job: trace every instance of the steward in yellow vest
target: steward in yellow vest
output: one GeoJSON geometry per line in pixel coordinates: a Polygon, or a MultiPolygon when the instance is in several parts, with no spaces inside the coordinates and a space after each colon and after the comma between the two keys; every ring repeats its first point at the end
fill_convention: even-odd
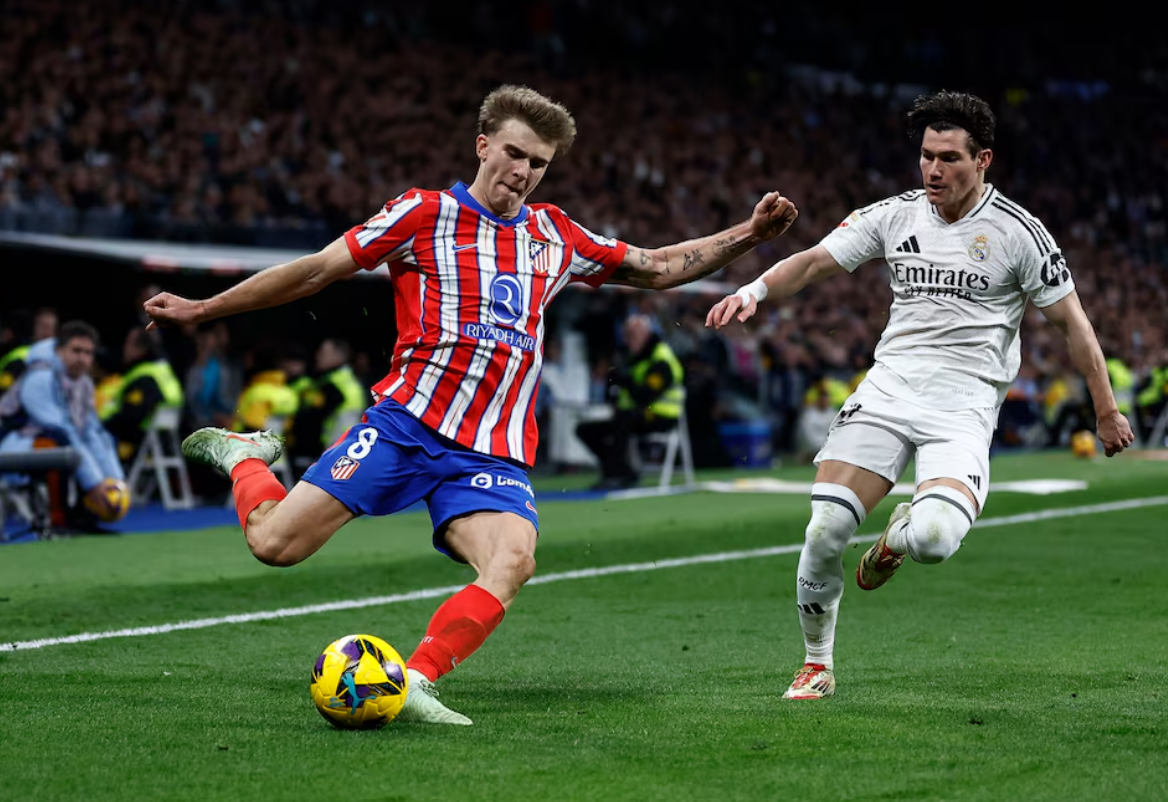
{"type": "Polygon", "coordinates": [[[143,329],[134,328],[129,332],[123,351],[124,372],[108,400],[99,407],[99,415],[104,426],[116,440],[119,459],[125,464],[131,462],[143,440],[153,415],[161,408],[182,408],[184,401],[183,388],[167,359],[159,357],[150,339],[143,329]]]}
{"type": "Polygon", "coordinates": [[[636,315],[627,320],[624,328],[625,340],[630,352],[627,370],[614,375],[613,384],[618,390],[613,417],[609,420],[587,421],[578,425],[577,436],[596,455],[601,467],[601,477],[593,489],[606,490],[635,486],[640,480],[629,461],[629,448],[632,435],[664,431],[676,426],[685,404],[684,369],[671,348],[653,332],[651,321],[646,316],[636,315]]]}
{"type": "Polygon", "coordinates": [[[30,345],[21,345],[12,349],[0,357],[0,394],[14,385],[16,381],[24,371],[27,363],[27,357],[30,345]]]}
{"type": "Polygon", "coordinates": [[[315,458],[332,445],[341,434],[346,422],[356,419],[372,403],[371,395],[356,376],[349,364],[350,352],[349,345],[340,339],[330,338],[322,342],[314,356],[314,378],[306,378],[296,383],[299,394],[299,406],[286,434],[286,445],[294,463],[297,457],[315,458]]]}
{"type": "Polygon", "coordinates": [[[245,432],[267,429],[271,424],[270,419],[274,417],[288,417],[295,414],[298,408],[299,400],[296,393],[287,383],[284,371],[272,369],[256,373],[241,394],[237,403],[236,414],[233,424],[234,431],[245,432]]]}
{"type": "Polygon", "coordinates": [[[1132,371],[1122,360],[1114,357],[1106,359],[1106,365],[1119,411],[1124,415],[1130,417],[1134,405],[1135,395],[1135,379],[1132,371]]]}

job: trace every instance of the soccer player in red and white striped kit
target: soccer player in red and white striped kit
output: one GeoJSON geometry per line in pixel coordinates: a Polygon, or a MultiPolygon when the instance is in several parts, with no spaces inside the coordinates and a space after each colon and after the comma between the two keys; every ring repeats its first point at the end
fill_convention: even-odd
{"type": "Polygon", "coordinates": [[[474,183],[441,190],[410,189],[317,253],[262,271],[206,301],[162,293],[145,302],[146,313],[158,324],[195,323],[286,303],[318,292],[331,282],[387,263],[395,296],[398,335],[388,375],[373,387],[374,402],[361,421],[321,457],[289,493],[269,469],[283,451],[280,439],[270,432],[239,434],[209,427],[191,434],[182,445],[186,457],[217,467],[232,478],[238,516],[253,554],[268,565],[285,566],[300,562],[320,548],[341,526],[359,515],[388,515],[425,499],[432,517],[435,548],[478,572],[475,581],[439,606],[419,646],[408,659],[409,688],[401,719],[469,726],[471,719],[440,704],[432,683],[474,653],[500,622],[519,590],[534,575],[538,514],[527,471],[534,461],[538,436],[534,413],[542,357],[545,306],[572,281],[664,290],[708,276],[761,243],[782,234],[798,217],[795,205],[775,191],[764,195],[748,220],[714,235],[654,249],[640,248],[590,232],[553,204],[526,204],[554,158],[567,152],[577,134],[574,119],[562,105],[525,86],[504,85],[488,94],[481,107],[475,148],[480,164],[474,183]]]}

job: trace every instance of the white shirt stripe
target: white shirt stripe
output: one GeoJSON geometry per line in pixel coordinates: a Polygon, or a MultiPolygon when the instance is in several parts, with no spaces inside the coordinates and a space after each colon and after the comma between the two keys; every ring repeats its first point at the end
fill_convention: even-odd
{"type": "MultiPolygon", "coordinates": [[[[465,377],[460,384],[439,429],[444,436],[455,438],[466,411],[471,405],[497,347],[494,341],[483,339],[476,346],[465,377]]],[[[497,228],[480,220],[477,231],[476,244],[480,299],[478,321],[490,320],[491,282],[497,272],[497,228]]]]}
{"type": "MultiPolygon", "coordinates": [[[[356,235],[357,244],[364,248],[386,233],[398,222],[411,211],[421,205],[423,199],[420,195],[398,203],[382,216],[376,216],[366,223],[364,229],[356,235]]],[[[395,253],[400,252],[404,246],[395,249],[395,253]]],[[[390,261],[388,255],[385,261],[390,261]]]]}
{"type": "Polygon", "coordinates": [[[457,260],[453,248],[455,241],[453,234],[460,205],[452,198],[442,195],[434,239],[442,248],[435,248],[434,255],[437,267],[438,286],[433,289],[440,294],[439,342],[434,349],[431,363],[427,366],[415,387],[415,396],[407,403],[407,409],[417,417],[421,417],[429,405],[458,339],[457,325],[459,297],[457,260]]]}

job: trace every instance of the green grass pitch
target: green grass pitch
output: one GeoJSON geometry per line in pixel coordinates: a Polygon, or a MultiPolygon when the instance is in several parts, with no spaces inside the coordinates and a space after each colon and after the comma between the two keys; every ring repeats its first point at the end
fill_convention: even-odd
{"type": "MultiPolygon", "coordinates": [[[[838,696],[821,702],[786,702],[779,698],[804,656],[794,603],[795,553],[559,581],[527,587],[486,647],[440,683],[443,702],[475,719],[473,728],[445,728],[395,723],[377,732],[336,732],[313,709],[307,690],[312,662],[326,643],[351,632],[378,634],[408,655],[423,632],[437,599],[0,653],[0,800],[642,800],[1168,800],[1168,504],[1145,507],[975,528],[956,557],[939,566],[907,565],[887,587],[865,594],[850,580],[861,549],[845,554],[848,578],[837,638],[838,696]]],[[[307,563],[288,569],[265,568],[250,556],[237,528],[38,543],[0,548],[0,644],[400,593],[469,582],[470,571],[432,552],[424,514],[354,521],[307,563]]],[[[697,493],[644,500],[543,503],[540,574],[800,543],[808,508],[805,496],[697,493]]],[[[994,479],[1083,478],[1090,489],[1053,495],[991,494],[983,519],[1168,495],[1168,464],[1128,456],[1083,462],[1058,453],[995,459],[994,479]]],[[[879,532],[895,498],[872,513],[861,533],[879,532]]],[[[782,478],[809,479],[807,469],[782,469],[782,478]]],[[[564,483],[546,480],[544,497],[564,483]]]]}

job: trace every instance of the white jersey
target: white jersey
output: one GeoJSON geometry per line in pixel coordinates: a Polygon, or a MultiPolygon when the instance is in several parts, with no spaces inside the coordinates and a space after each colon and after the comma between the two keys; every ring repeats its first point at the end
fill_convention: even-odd
{"type": "Polygon", "coordinates": [[[894,298],[887,325],[875,351],[876,363],[867,377],[883,391],[901,399],[942,410],[1000,407],[1021,363],[1019,329],[1029,299],[1042,309],[1072,293],[1075,286],[1058,245],[1037,219],[987,184],[982,200],[958,222],[947,223],[921,190],[908,192],[853,212],[821,242],[837,263],[850,272],[869,259],[884,258],[894,298]]]}

